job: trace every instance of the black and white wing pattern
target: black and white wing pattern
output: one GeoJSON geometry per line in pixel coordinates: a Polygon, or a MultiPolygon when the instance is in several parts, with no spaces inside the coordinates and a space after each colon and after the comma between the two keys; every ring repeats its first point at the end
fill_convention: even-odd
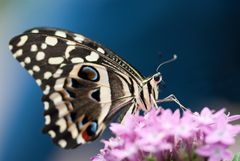
{"type": "Polygon", "coordinates": [[[63,148],[69,149],[93,140],[97,138],[105,128],[106,125],[118,111],[128,109],[132,111],[136,110],[136,103],[135,96],[139,93],[139,89],[144,78],[139,72],[110,50],[83,36],[82,35],[59,29],[41,28],[35,28],[25,32],[22,34],[13,38],[10,43],[9,47],[14,56],[36,81],[43,91],[43,96],[45,124],[43,132],[49,134],[53,140],[53,142],[63,148]]]}

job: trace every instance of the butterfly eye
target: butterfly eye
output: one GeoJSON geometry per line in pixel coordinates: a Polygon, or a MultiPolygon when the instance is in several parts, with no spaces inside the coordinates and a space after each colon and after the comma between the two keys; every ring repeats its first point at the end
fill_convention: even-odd
{"type": "Polygon", "coordinates": [[[159,75],[155,75],[154,78],[155,81],[158,82],[160,81],[161,77],[160,73],[159,75]]]}
{"type": "Polygon", "coordinates": [[[78,76],[84,79],[94,81],[98,81],[99,79],[99,75],[98,71],[94,68],[90,66],[83,66],[80,70],[78,74],[78,76]]]}

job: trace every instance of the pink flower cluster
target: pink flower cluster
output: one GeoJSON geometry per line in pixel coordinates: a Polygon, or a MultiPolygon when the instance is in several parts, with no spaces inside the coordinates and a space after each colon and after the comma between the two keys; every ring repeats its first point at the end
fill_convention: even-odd
{"type": "Polygon", "coordinates": [[[217,161],[226,160],[228,161],[232,159],[232,154],[229,150],[229,147],[235,143],[235,138],[240,132],[240,125],[234,125],[230,122],[240,119],[240,115],[236,115],[230,116],[225,114],[225,109],[215,112],[206,107],[199,113],[193,113],[189,111],[184,111],[182,117],[179,110],[173,112],[169,109],[153,109],[144,116],[134,115],[127,115],[122,124],[112,123],[110,127],[111,131],[117,136],[104,141],[105,146],[98,155],[92,158],[92,161],[189,161],[217,161]]]}

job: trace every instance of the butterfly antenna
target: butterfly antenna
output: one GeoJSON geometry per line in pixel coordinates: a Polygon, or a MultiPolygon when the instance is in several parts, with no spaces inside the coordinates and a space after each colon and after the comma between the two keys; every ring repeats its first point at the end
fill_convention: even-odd
{"type": "Polygon", "coordinates": [[[159,72],[160,67],[164,65],[172,62],[176,60],[177,59],[177,55],[175,54],[172,56],[174,57],[158,65],[157,70],[156,68],[156,72],[159,72]]]}

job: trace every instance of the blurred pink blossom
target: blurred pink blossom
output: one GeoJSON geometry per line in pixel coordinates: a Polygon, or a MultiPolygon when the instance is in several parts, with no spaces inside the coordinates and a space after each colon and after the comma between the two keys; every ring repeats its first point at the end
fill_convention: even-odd
{"type": "Polygon", "coordinates": [[[228,147],[235,144],[235,137],[240,134],[240,125],[234,125],[230,122],[240,119],[240,115],[234,115],[232,116],[224,114],[225,108],[215,112],[206,107],[199,113],[195,112],[186,111],[181,115],[179,109],[173,112],[169,109],[153,109],[143,116],[126,114],[122,124],[116,123],[112,123],[110,127],[111,131],[115,134],[115,137],[103,141],[105,147],[101,150],[99,154],[92,158],[92,161],[149,161],[147,160],[156,161],[183,161],[187,160],[198,161],[206,161],[204,160],[213,161],[230,161],[233,156],[228,147]]]}

